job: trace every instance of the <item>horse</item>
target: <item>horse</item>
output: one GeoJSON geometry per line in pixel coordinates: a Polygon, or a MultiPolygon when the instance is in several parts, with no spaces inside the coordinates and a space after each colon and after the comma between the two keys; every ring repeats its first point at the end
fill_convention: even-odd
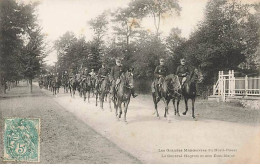
{"type": "Polygon", "coordinates": [[[163,80],[160,88],[155,81],[152,84],[152,95],[155,108],[155,113],[157,114],[157,118],[160,118],[157,107],[158,102],[161,100],[163,101],[165,106],[165,111],[164,116],[166,119],[168,112],[168,105],[171,100],[173,101],[174,111],[175,109],[175,115],[177,114],[179,117],[179,104],[181,97],[181,92],[179,80],[177,75],[169,74],[171,75],[166,76],[163,80]],[[175,103],[175,99],[177,99],[177,109],[175,103]],[[154,88],[158,87],[157,88],[157,89],[154,88]]]}
{"type": "Polygon", "coordinates": [[[95,95],[95,90],[97,85],[96,84],[97,80],[96,76],[91,76],[91,92],[93,93],[92,96],[93,98],[95,95]]]}
{"type": "Polygon", "coordinates": [[[89,101],[90,96],[91,84],[91,80],[90,76],[86,76],[86,78],[82,79],[82,80],[79,85],[81,87],[80,90],[82,95],[83,93],[84,101],[86,101],[86,94],[88,91],[88,103],[89,101]]]}
{"type": "Polygon", "coordinates": [[[110,87],[110,82],[108,77],[106,76],[105,78],[101,78],[98,80],[96,86],[97,84],[96,89],[96,107],[97,105],[97,101],[99,95],[100,106],[102,110],[103,109],[103,105],[105,96],[109,93],[110,87]]]}
{"type": "Polygon", "coordinates": [[[71,96],[72,97],[76,96],[75,95],[75,94],[78,84],[75,78],[73,77],[69,79],[69,88],[71,96]]]}
{"type": "Polygon", "coordinates": [[[185,104],[185,112],[181,113],[185,116],[188,110],[188,99],[191,99],[192,101],[192,116],[194,120],[195,118],[194,109],[195,99],[197,94],[196,93],[197,89],[196,87],[196,83],[198,83],[202,82],[203,78],[203,76],[200,70],[194,67],[189,75],[187,75],[186,80],[183,84],[182,89],[182,94],[184,98],[185,104]]]}
{"type": "Polygon", "coordinates": [[[69,85],[69,79],[66,77],[65,76],[62,80],[62,84],[64,89],[64,93],[68,93],[69,85]]]}
{"type": "Polygon", "coordinates": [[[52,79],[51,84],[53,95],[57,95],[55,94],[59,93],[60,81],[58,77],[56,77],[52,79]]]}
{"type": "MultiPolygon", "coordinates": [[[[122,104],[124,104],[124,122],[127,123],[126,118],[127,111],[129,103],[130,103],[131,93],[131,88],[133,81],[133,75],[131,72],[127,71],[126,72],[121,74],[120,78],[120,82],[117,85],[116,92],[115,90],[115,95],[113,101],[114,102],[114,106],[116,110],[115,114],[119,121],[120,117],[121,119],[122,111],[122,104]],[[118,109],[120,110],[118,115],[118,109]]],[[[111,102],[109,102],[110,106],[110,110],[111,108],[111,102]]],[[[111,97],[110,98],[111,100],[111,97]]]]}

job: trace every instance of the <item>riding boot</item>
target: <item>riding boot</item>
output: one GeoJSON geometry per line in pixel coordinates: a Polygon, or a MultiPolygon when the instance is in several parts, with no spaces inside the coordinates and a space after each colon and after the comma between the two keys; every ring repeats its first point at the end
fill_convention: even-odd
{"type": "Polygon", "coordinates": [[[131,94],[133,98],[137,97],[139,95],[135,94],[135,91],[133,87],[131,90],[131,94]]]}

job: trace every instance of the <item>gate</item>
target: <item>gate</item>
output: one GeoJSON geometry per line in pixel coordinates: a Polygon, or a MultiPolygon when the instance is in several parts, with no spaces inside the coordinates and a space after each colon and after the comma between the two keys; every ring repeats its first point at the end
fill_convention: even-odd
{"type": "Polygon", "coordinates": [[[229,70],[228,73],[224,73],[224,71],[219,71],[218,81],[217,81],[215,85],[213,85],[213,95],[221,97],[222,101],[226,101],[226,97],[239,96],[260,96],[260,77],[246,77],[248,76],[242,77],[235,77],[234,74],[234,70],[229,70]]]}

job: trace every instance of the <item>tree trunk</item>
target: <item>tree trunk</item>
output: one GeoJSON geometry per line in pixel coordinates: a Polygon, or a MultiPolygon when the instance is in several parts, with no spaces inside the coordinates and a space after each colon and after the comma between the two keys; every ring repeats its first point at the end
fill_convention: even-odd
{"type": "Polygon", "coordinates": [[[32,94],[32,79],[29,79],[30,85],[30,91],[32,94]]]}

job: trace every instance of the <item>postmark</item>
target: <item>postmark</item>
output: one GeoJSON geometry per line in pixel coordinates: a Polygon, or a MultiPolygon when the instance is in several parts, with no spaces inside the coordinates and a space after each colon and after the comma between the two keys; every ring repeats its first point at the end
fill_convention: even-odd
{"type": "Polygon", "coordinates": [[[36,118],[5,118],[4,120],[5,125],[4,134],[4,155],[3,160],[6,161],[13,161],[34,162],[39,162],[40,160],[40,127],[40,119],[36,118]]]}

